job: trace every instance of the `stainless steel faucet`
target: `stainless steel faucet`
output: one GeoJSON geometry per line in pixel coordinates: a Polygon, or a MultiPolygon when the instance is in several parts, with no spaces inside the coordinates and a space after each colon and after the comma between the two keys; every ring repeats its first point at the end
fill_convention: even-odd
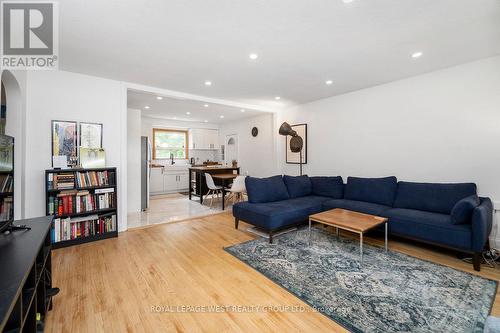
{"type": "Polygon", "coordinates": [[[175,163],[174,158],[174,154],[172,153],[170,153],[171,166],[172,165],[176,164],[175,163]]]}

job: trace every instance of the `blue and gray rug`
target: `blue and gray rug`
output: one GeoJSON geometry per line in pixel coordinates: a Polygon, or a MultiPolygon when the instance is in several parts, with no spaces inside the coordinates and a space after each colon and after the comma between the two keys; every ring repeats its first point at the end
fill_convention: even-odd
{"type": "Polygon", "coordinates": [[[406,255],[390,251],[386,253],[383,248],[365,245],[363,269],[359,264],[359,245],[357,241],[343,238],[337,239],[331,232],[313,228],[312,245],[308,247],[308,233],[306,228],[275,238],[275,244],[269,244],[267,239],[260,238],[226,248],[225,250],[260,272],[349,330],[355,332],[482,332],[485,320],[490,311],[496,293],[497,283],[493,281],[406,255]]]}

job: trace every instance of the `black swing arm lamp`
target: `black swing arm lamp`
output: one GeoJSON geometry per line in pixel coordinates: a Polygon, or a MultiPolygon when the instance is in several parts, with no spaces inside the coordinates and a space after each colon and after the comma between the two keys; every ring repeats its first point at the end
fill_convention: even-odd
{"type": "Polygon", "coordinates": [[[285,122],[280,126],[279,130],[279,134],[284,136],[288,136],[289,135],[292,137],[290,141],[290,148],[291,152],[295,153],[299,153],[299,155],[300,175],[302,175],[302,158],[303,140],[291,126],[286,122],[285,122]]]}

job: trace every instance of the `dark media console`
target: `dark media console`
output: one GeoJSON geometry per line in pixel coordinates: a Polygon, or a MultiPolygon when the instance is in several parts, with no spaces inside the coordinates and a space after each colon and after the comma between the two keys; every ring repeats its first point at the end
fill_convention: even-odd
{"type": "Polygon", "coordinates": [[[26,225],[31,230],[18,230],[0,234],[0,332],[37,332],[37,324],[43,325],[46,314],[52,307],[50,292],[52,288],[51,273],[51,240],[50,236],[51,216],[16,221],[16,224],[26,225]]]}

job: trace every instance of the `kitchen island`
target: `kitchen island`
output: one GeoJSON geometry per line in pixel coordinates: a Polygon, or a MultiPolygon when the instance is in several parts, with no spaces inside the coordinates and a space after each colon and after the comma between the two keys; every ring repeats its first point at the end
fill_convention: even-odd
{"type": "MultiPolygon", "coordinates": [[[[204,203],[203,202],[203,197],[207,194],[208,190],[206,183],[205,177],[205,173],[208,173],[212,175],[217,174],[226,174],[230,173],[239,174],[241,169],[238,167],[228,167],[216,166],[217,167],[202,166],[189,168],[189,199],[191,200],[193,196],[199,197],[200,204],[204,203]]],[[[216,185],[222,185],[221,183],[216,185]]]]}

